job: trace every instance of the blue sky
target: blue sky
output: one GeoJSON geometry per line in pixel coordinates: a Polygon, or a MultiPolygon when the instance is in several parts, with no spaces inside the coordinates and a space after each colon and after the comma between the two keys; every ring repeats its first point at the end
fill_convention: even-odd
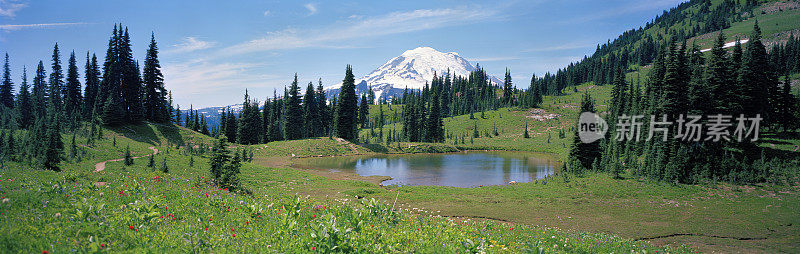
{"type": "Polygon", "coordinates": [[[114,23],[123,23],[131,34],[135,58],[142,60],[152,31],[154,32],[161,51],[160,56],[167,88],[173,91],[175,102],[185,109],[192,103],[196,108],[240,103],[245,87],[260,100],[272,96],[273,89],[288,85],[296,71],[304,84],[321,78],[326,86],[341,82],[346,64],[352,64],[357,78],[365,75],[391,58],[420,46],[429,46],[443,52],[457,52],[473,63],[479,63],[491,74],[501,77],[506,67],[511,70],[515,84],[526,87],[531,75],[554,71],[593,52],[597,44],[615,38],[626,30],[643,25],[664,10],[677,5],[682,0],[655,0],[651,1],[621,0],[603,1],[583,0],[485,1],[217,1],[206,0],[186,1],[120,1],[0,0],[0,52],[10,54],[14,81],[18,86],[23,66],[27,66],[29,77],[40,59],[48,65],[54,43],[59,42],[64,64],[69,53],[75,50],[81,70],[87,50],[96,53],[101,61],[114,23]]]}

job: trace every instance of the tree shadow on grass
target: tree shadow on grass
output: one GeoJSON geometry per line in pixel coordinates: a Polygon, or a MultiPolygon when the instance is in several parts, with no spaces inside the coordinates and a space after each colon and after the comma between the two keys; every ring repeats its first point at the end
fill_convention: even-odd
{"type": "Polygon", "coordinates": [[[183,137],[180,133],[179,128],[173,125],[157,124],[152,124],[161,135],[171,144],[176,145],[183,146],[185,142],[184,141],[183,137]]]}
{"type": "Polygon", "coordinates": [[[384,145],[380,144],[360,144],[360,146],[372,152],[381,153],[387,153],[389,150],[384,145]]]}
{"type": "Polygon", "coordinates": [[[110,127],[111,130],[125,137],[133,140],[139,142],[147,143],[154,146],[162,145],[162,140],[156,132],[160,133],[170,144],[184,145],[184,140],[177,127],[170,125],[154,123],[150,124],[146,124],[129,125],[114,127],[110,127]]]}
{"type": "Polygon", "coordinates": [[[113,127],[109,127],[109,129],[125,137],[133,140],[139,142],[147,143],[155,146],[160,144],[160,141],[154,131],[149,125],[145,124],[138,124],[136,125],[128,125],[113,127]]]}

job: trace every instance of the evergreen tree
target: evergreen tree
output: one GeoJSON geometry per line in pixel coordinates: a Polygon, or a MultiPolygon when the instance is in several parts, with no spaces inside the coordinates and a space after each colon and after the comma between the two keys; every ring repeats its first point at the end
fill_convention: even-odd
{"type": "Polygon", "coordinates": [[[352,72],[352,68],[349,64],[346,69],[346,72],[340,92],[336,106],[336,113],[334,121],[335,125],[335,136],[348,140],[354,141],[357,137],[356,133],[357,129],[357,123],[358,99],[355,90],[354,76],[352,72]]]}
{"type": "Polygon", "coordinates": [[[125,114],[124,106],[122,102],[122,97],[109,95],[109,98],[105,100],[105,105],[104,105],[101,117],[103,124],[109,126],[118,126],[124,124],[125,120],[124,118],[125,114]]]}
{"type": "Polygon", "coordinates": [[[224,168],[230,159],[230,153],[227,149],[227,139],[224,137],[220,137],[222,138],[217,139],[211,150],[212,156],[209,161],[210,167],[211,178],[216,181],[220,181],[223,173],[224,168]]]}
{"type": "Polygon", "coordinates": [[[63,144],[60,132],[61,132],[60,121],[54,106],[51,105],[48,111],[48,116],[46,121],[42,120],[43,125],[47,122],[49,122],[46,128],[42,127],[42,132],[46,133],[42,138],[41,142],[39,143],[41,147],[36,150],[40,151],[38,160],[43,167],[50,170],[60,171],[58,164],[63,160],[63,144]]]}
{"type": "MultiPolygon", "coordinates": [[[[569,165],[572,172],[579,173],[584,169],[590,168],[595,159],[600,158],[600,151],[599,142],[585,143],[580,140],[578,133],[578,128],[575,128],[574,139],[569,153],[570,159],[574,159],[580,165],[569,165]]],[[[589,93],[584,93],[578,117],[583,112],[588,112],[595,113],[594,102],[589,93]]]]}
{"type": "Polygon", "coordinates": [[[225,133],[226,137],[232,140],[236,140],[237,138],[237,119],[235,114],[228,108],[228,113],[227,111],[226,119],[224,124],[226,125],[225,129],[225,133]]]}
{"type": "Polygon", "coordinates": [[[39,61],[33,81],[32,95],[32,99],[34,110],[34,114],[37,118],[46,118],[47,100],[47,87],[48,85],[46,79],[47,75],[44,68],[43,62],[39,61]]]}
{"type": "Polygon", "coordinates": [[[303,138],[308,126],[304,126],[303,108],[301,106],[301,99],[299,94],[299,90],[297,74],[296,73],[289,90],[289,95],[286,99],[285,106],[286,110],[285,115],[285,136],[287,140],[294,140],[303,138]]]}
{"type": "Polygon", "coordinates": [[[148,166],[147,164],[147,166],[151,168],[154,168],[155,164],[154,160],[155,156],[156,155],[153,155],[149,156],[148,166]]]}
{"type": "Polygon", "coordinates": [[[530,138],[529,132],[528,131],[528,127],[527,122],[526,120],[524,130],[523,137],[527,139],[528,138],[530,138]]]}
{"type": "Polygon", "coordinates": [[[329,109],[327,104],[327,100],[326,96],[321,79],[319,79],[316,92],[317,100],[316,106],[319,108],[317,109],[318,115],[318,121],[317,125],[319,129],[318,135],[323,136],[330,132],[329,131],[331,124],[331,113],[329,109]]]}
{"type": "Polygon", "coordinates": [[[150,121],[157,122],[168,122],[170,118],[169,107],[166,97],[167,95],[167,91],[164,86],[164,80],[159,60],[158,59],[158,47],[153,34],[151,34],[151,40],[146,55],[143,72],[144,96],[144,102],[145,118],[150,121]]]}
{"type": "Polygon", "coordinates": [[[30,89],[29,85],[27,81],[27,70],[23,67],[22,83],[21,81],[19,93],[17,97],[17,103],[16,107],[19,117],[19,124],[22,129],[27,129],[33,125],[34,121],[34,114],[30,89]]]}
{"type": "Polygon", "coordinates": [[[130,151],[130,149],[129,144],[126,148],[124,156],[124,165],[129,166],[134,164],[134,161],[132,157],[130,151]]]}
{"type": "Polygon", "coordinates": [[[182,126],[182,113],[178,104],[175,110],[174,116],[173,123],[177,125],[182,126]]]}
{"type": "Polygon", "coordinates": [[[506,69],[503,87],[503,102],[507,105],[509,105],[513,103],[513,86],[511,77],[510,72],[508,69],[506,69]]]}
{"type": "Polygon", "coordinates": [[[791,79],[789,75],[785,75],[784,79],[781,93],[780,110],[780,118],[781,122],[784,132],[788,132],[788,131],[797,127],[797,119],[795,116],[796,111],[799,110],[795,107],[797,100],[791,92],[791,79]]]}
{"type": "Polygon", "coordinates": [[[49,86],[48,97],[49,95],[49,104],[53,104],[51,108],[60,111],[63,109],[62,94],[62,90],[64,87],[63,75],[60,57],[60,52],[57,44],[56,44],[53,51],[52,58],[52,72],[50,73],[49,86]]]}
{"type": "Polygon", "coordinates": [[[314,89],[313,83],[309,81],[306,91],[305,95],[303,99],[303,103],[304,125],[306,130],[305,137],[312,137],[321,136],[323,127],[321,126],[318,102],[314,89]]]}
{"type": "Polygon", "coordinates": [[[124,108],[126,109],[125,119],[127,123],[138,123],[144,119],[144,113],[142,99],[142,82],[138,65],[133,58],[130,39],[127,28],[126,27],[120,39],[120,43],[118,52],[121,65],[122,77],[122,95],[124,108]]]}
{"type": "Polygon", "coordinates": [[[81,107],[82,103],[81,85],[79,79],[77,63],[74,51],[70,54],[70,57],[68,63],[66,81],[64,89],[64,111],[67,116],[71,117],[80,114],[82,109],[81,107]]]}
{"type": "Polygon", "coordinates": [[[13,84],[11,77],[9,58],[7,52],[5,55],[5,59],[3,67],[3,73],[2,82],[0,85],[0,104],[4,106],[9,109],[14,108],[13,84]]]}
{"type": "Polygon", "coordinates": [[[711,54],[707,65],[705,90],[708,91],[709,98],[711,102],[711,110],[715,112],[724,113],[731,112],[732,103],[737,103],[738,99],[731,99],[731,96],[741,96],[741,94],[730,93],[729,90],[737,90],[736,87],[731,87],[730,70],[728,67],[730,63],[725,50],[723,48],[725,41],[724,33],[720,32],[711,50],[711,54]]]}
{"type": "Polygon", "coordinates": [[[362,94],[360,104],[359,102],[358,115],[360,126],[360,128],[366,128],[369,122],[368,116],[369,114],[368,100],[366,94],[362,94]]]}
{"type": "Polygon", "coordinates": [[[164,159],[161,166],[160,171],[164,173],[169,173],[169,169],[167,165],[166,160],[168,158],[164,158],[164,159]]]}
{"type": "Polygon", "coordinates": [[[97,63],[97,57],[93,54],[90,60],[88,51],[87,53],[85,69],[84,80],[85,85],[83,99],[83,114],[86,119],[91,119],[93,113],[96,106],[95,104],[98,100],[98,93],[100,81],[100,74],[99,67],[97,63]]]}
{"type": "Polygon", "coordinates": [[[229,163],[223,167],[222,179],[219,184],[221,188],[229,189],[227,190],[231,191],[237,189],[239,185],[239,180],[238,176],[240,172],[241,162],[244,159],[237,153],[229,163]]]}
{"type": "Polygon", "coordinates": [[[427,120],[426,129],[425,133],[427,142],[444,142],[445,139],[444,134],[443,124],[440,111],[441,110],[439,98],[438,94],[435,92],[430,102],[430,109],[428,113],[427,120]]]}
{"type": "Polygon", "coordinates": [[[257,102],[251,101],[247,89],[246,91],[243,106],[239,116],[238,128],[236,136],[238,143],[248,145],[257,143],[261,140],[260,136],[262,133],[261,128],[262,120],[261,120],[257,102]]]}
{"type": "Polygon", "coordinates": [[[777,88],[777,84],[773,73],[767,60],[766,48],[761,41],[761,31],[756,20],[750,40],[747,44],[739,77],[739,83],[742,87],[742,113],[749,117],[754,117],[758,114],[772,122],[772,117],[770,116],[771,108],[774,104],[772,95],[777,88]]]}

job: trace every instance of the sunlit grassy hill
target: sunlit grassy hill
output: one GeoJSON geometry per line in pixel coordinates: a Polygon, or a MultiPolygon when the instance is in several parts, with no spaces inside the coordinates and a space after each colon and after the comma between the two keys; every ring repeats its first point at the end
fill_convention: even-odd
{"type": "MultiPolygon", "coordinates": [[[[333,180],[287,167],[265,167],[255,163],[243,163],[241,177],[243,189],[250,193],[234,193],[215,187],[208,182],[208,155],[200,153],[212,143],[212,138],[176,126],[145,124],[104,130],[104,136],[88,146],[79,129],[75,136],[78,157],[69,157],[61,164],[62,172],[45,171],[26,163],[6,162],[0,172],[0,233],[0,248],[10,252],[34,253],[93,252],[298,252],[480,252],[557,252],[684,251],[660,247],[607,234],[572,233],[553,228],[491,222],[477,222],[433,216],[417,215],[393,205],[390,200],[354,202],[345,198],[309,199],[295,195],[309,185],[321,186],[377,189],[372,193],[396,191],[382,190],[372,183],[350,180],[333,180]],[[121,161],[108,161],[102,171],[95,172],[97,163],[122,158],[128,146],[133,156],[143,156],[127,166],[121,161]],[[158,150],[152,167],[148,165],[154,150],[158,150]],[[164,163],[168,172],[162,172],[164,163]]],[[[327,154],[348,154],[353,144],[328,138],[274,142],[255,152],[257,158],[327,154]]],[[[63,136],[69,154],[72,134],[63,136]]]]}

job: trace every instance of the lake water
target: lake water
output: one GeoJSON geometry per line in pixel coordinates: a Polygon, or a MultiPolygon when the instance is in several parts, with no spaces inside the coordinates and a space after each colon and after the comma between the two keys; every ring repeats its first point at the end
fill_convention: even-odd
{"type": "Polygon", "coordinates": [[[382,183],[385,185],[428,185],[462,187],[470,187],[507,184],[511,181],[521,182],[528,182],[543,178],[554,173],[558,163],[547,155],[521,152],[463,152],[462,153],[428,154],[388,155],[326,157],[300,159],[294,163],[296,167],[355,173],[362,176],[388,176],[393,178],[382,183]]]}

